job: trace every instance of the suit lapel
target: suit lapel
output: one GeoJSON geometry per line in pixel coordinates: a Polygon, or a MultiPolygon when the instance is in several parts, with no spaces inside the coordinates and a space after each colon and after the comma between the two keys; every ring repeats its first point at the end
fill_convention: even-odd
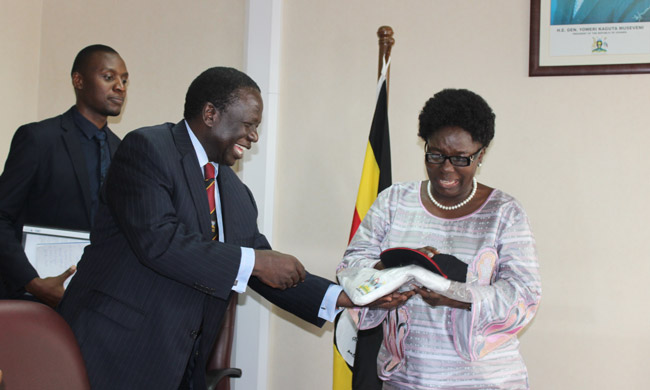
{"type": "Polygon", "coordinates": [[[91,214],[90,209],[91,207],[89,178],[85,158],[82,151],[76,126],[72,117],[72,109],[64,113],[61,120],[63,129],[62,136],[76,176],[83,197],[87,218],[90,223],[91,218],[91,214]]]}
{"type": "Polygon", "coordinates": [[[205,238],[211,239],[211,225],[208,201],[205,188],[204,179],[190,138],[184,121],[181,121],[172,128],[172,136],[181,156],[181,162],[189,191],[193,201],[201,232],[205,238]]]}
{"type": "Polygon", "coordinates": [[[568,24],[572,22],[573,16],[573,11],[575,4],[575,0],[569,0],[563,1],[558,2],[556,13],[560,16],[556,19],[556,24],[568,24]]]}
{"type": "MultiPolygon", "coordinates": [[[[584,1],[581,5],[578,11],[573,18],[577,23],[584,21],[584,20],[589,13],[591,13],[595,6],[597,5],[598,1],[596,1],[584,0],[584,1]]],[[[571,3],[575,4],[575,1],[571,3]]]]}
{"type": "Polygon", "coordinates": [[[107,127],[106,129],[107,135],[107,140],[108,142],[111,159],[113,158],[116,151],[120,143],[120,139],[107,127]]]}

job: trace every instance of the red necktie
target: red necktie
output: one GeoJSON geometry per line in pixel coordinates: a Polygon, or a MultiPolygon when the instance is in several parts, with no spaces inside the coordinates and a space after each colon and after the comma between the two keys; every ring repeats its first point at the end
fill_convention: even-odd
{"type": "Polygon", "coordinates": [[[212,163],[208,163],[204,166],[205,178],[205,185],[210,209],[210,213],[212,229],[212,240],[218,240],[218,233],[216,213],[215,196],[215,168],[212,163]]]}

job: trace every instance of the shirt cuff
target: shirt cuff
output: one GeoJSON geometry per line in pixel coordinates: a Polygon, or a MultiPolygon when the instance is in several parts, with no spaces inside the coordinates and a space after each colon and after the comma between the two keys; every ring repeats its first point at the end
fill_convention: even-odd
{"type": "Polygon", "coordinates": [[[255,263],[255,254],[253,248],[242,247],[241,252],[240,267],[232,289],[234,291],[238,293],[244,293],[245,291],[255,263]]]}
{"type": "Polygon", "coordinates": [[[340,294],[343,290],[340,285],[333,284],[329,286],[329,287],[321,303],[318,315],[318,317],[322,319],[330,322],[334,322],[336,315],[341,312],[344,308],[337,308],[336,305],[338,298],[340,294]]]}

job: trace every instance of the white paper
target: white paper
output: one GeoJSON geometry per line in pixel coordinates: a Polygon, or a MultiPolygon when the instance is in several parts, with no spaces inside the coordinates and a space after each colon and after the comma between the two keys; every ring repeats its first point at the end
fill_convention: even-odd
{"type": "MultiPolygon", "coordinates": [[[[80,259],[84,249],[90,242],[88,232],[73,231],[67,230],[35,227],[33,226],[25,226],[23,230],[23,244],[27,257],[38,273],[41,278],[59,275],[72,265],[76,265],[80,259]]],[[[66,288],[71,279],[71,277],[63,284],[66,288]]]]}

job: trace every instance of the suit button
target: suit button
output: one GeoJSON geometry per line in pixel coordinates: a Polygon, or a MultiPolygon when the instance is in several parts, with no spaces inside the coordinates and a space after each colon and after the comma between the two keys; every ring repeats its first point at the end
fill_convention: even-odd
{"type": "Polygon", "coordinates": [[[198,336],[198,332],[194,330],[190,332],[190,336],[194,339],[196,339],[198,336]]]}

